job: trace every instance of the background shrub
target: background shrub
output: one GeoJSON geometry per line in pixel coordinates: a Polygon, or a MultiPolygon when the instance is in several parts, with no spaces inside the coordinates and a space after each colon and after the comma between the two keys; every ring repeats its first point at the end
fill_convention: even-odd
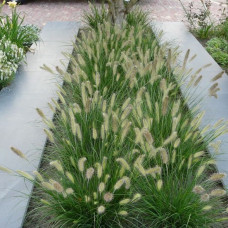
{"type": "Polygon", "coordinates": [[[4,37],[0,40],[0,89],[9,84],[10,82],[13,78],[17,70],[18,66],[25,56],[24,51],[21,47],[20,49],[16,44],[14,44],[9,40],[4,37]]]}
{"type": "Polygon", "coordinates": [[[206,43],[206,48],[207,50],[218,63],[226,68],[228,68],[228,41],[222,38],[213,38],[206,43]]]}
{"type": "MultiPolygon", "coordinates": [[[[24,59],[25,55],[32,43],[39,41],[39,35],[40,29],[33,25],[23,25],[24,17],[17,13],[15,8],[13,8],[11,16],[0,16],[0,54],[1,52],[0,59],[0,90],[11,82],[21,61],[24,59]]],[[[0,7],[0,12],[2,7],[4,3],[0,7]]]]}

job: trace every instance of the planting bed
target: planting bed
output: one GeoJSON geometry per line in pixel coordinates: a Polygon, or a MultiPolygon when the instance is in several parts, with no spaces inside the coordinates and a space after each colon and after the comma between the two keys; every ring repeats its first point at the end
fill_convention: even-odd
{"type": "MultiPolygon", "coordinates": [[[[183,57],[185,63],[180,63],[177,52],[162,45],[159,47],[153,33],[141,15],[134,12],[128,16],[127,22],[122,31],[106,22],[105,13],[100,17],[96,14],[96,20],[89,16],[89,27],[86,33],[83,32],[75,47],[75,56],[71,56],[71,70],[67,73],[57,68],[57,72],[64,78],[65,83],[58,93],[60,102],[52,104],[51,108],[56,115],[54,123],[40,109],[38,112],[48,127],[45,131],[49,139],[48,153],[44,159],[51,164],[35,173],[36,178],[27,174],[21,174],[35,184],[38,194],[34,194],[35,207],[32,212],[38,226],[45,227],[208,227],[212,225],[218,226],[222,225],[221,220],[227,220],[222,215],[226,213],[222,200],[226,192],[218,185],[225,175],[221,173],[212,174],[215,162],[213,156],[208,156],[206,152],[216,138],[226,132],[226,122],[220,122],[201,131],[203,114],[197,107],[200,98],[195,96],[201,84],[197,74],[206,69],[206,65],[200,70],[191,69],[194,76],[190,82],[195,85],[191,89],[184,86],[189,80],[188,62],[194,61],[192,55],[183,57]]],[[[206,88],[212,86],[210,90],[211,94],[216,97],[215,85],[211,82],[206,88]]],[[[180,38],[189,40],[187,35],[180,38]]],[[[218,76],[212,80],[218,80],[218,76]]],[[[214,76],[219,72],[214,72],[214,76]]]]}

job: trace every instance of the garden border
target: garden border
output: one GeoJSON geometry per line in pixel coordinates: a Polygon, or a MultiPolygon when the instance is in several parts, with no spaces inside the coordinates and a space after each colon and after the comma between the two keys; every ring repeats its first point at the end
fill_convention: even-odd
{"type": "MultiPolygon", "coordinates": [[[[186,53],[189,48],[190,50],[190,58],[196,54],[197,54],[196,58],[192,61],[187,63],[187,68],[190,69],[192,68],[192,72],[196,72],[200,68],[207,64],[211,63],[210,67],[202,69],[200,73],[203,77],[197,87],[187,89],[186,84],[181,85],[182,94],[185,96],[190,95],[193,99],[187,101],[188,105],[191,108],[195,98],[196,99],[204,98],[201,101],[200,111],[205,111],[204,117],[199,128],[201,130],[208,124],[213,124],[222,119],[228,120],[228,78],[226,73],[224,73],[223,77],[218,80],[220,90],[218,93],[218,98],[216,99],[213,97],[209,97],[208,89],[211,87],[212,83],[211,79],[223,70],[198,41],[188,30],[182,22],[156,22],[150,25],[156,30],[158,36],[158,31],[163,31],[161,43],[165,43],[166,42],[170,43],[172,47],[178,46],[181,52],[178,57],[178,61],[182,62],[186,53]]],[[[216,158],[216,165],[219,172],[224,172],[228,175],[228,155],[227,151],[228,145],[228,138],[227,134],[220,136],[216,139],[221,141],[221,154],[216,155],[212,148],[208,148],[208,150],[212,156],[216,158]]],[[[228,188],[228,177],[223,179],[223,184],[228,188]]],[[[186,82],[191,79],[189,78],[186,82]]]]}
{"type": "MultiPolygon", "coordinates": [[[[52,99],[58,100],[56,92],[58,89],[57,84],[62,85],[63,81],[50,73],[39,68],[44,64],[50,67],[59,65],[60,60],[67,67],[70,61],[61,53],[64,52],[72,53],[73,49],[72,43],[79,30],[80,26],[80,22],[49,22],[43,29],[41,33],[41,41],[31,47],[36,53],[27,52],[27,64],[22,64],[19,68],[16,74],[15,79],[10,86],[1,90],[0,97],[0,165],[13,170],[21,170],[30,173],[39,167],[43,151],[47,138],[43,131],[44,125],[41,121],[40,117],[35,110],[37,107],[43,110],[47,118],[53,119],[53,113],[48,107],[48,103],[52,99]],[[25,154],[29,161],[25,161],[15,155],[10,149],[11,146],[20,149],[25,154]]],[[[33,185],[24,180],[19,176],[9,174],[2,172],[0,174],[0,227],[15,228],[23,227],[23,222],[29,201],[29,196],[33,189],[33,185]]]]}

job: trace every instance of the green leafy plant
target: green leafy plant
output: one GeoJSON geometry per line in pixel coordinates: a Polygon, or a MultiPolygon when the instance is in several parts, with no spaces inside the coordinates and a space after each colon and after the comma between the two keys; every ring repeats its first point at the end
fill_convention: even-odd
{"type": "Polygon", "coordinates": [[[214,24],[211,19],[211,12],[210,10],[211,4],[210,0],[205,1],[201,1],[202,5],[202,7],[198,9],[195,9],[194,6],[193,2],[190,2],[187,9],[184,5],[181,0],[179,0],[184,10],[185,14],[186,17],[189,23],[191,29],[199,38],[204,39],[208,38],[212,33],[214,28],[214,24]]]}
{"type": "Polygon", "coordinates": [[[20,63],[24,58],[25,57],[23,49],[14,44],[9,40],[4,37],[0,40],[0,89],[9,84],[13,78],[20,63]]]}
{"type": "Polygon", "coordinates": [[[0,24],[0,40],[3,36],[7,39],[18,46],[18,47],[26,49],[32,43],[38,41],[39,37],[39,31],[40,31],[36,26],[32,25],[33,26],[27,25],[25,26],[23,25],[24,17],[20,16],[22,15],[18,13],[17,12],[15,7],[13,10],[12,8],[12,12],[11,16],[1,17],[0,24]]]}
{"type": "MultiPolygon", "coordinates": [[[[186,71],[185,66],[190,57],[187,51],[183,66],[177,65],[177,53],[173,50],[167,50],[167,46],[160,46],[149,26],[142,23],[136,23],[133,13],[128,21],[132,24],[125,23],[122,28],[107,22],[97,23],[89,22],[90,27],[85,32],[81,31],[81,38],[77,40],[74,50],[75,55],[68,55],[71,60],[70,71],[66,72],[57,67],[55,72],[47,66],[43,68],[62,77],[64,81],[64,88],[59,87],[58,95],[60,102],[54,101],[48,105],[55,114],[55,122],[47,118],[40,108],[36,110],[48,127],[44,130],[49,140],[49,147],[50,153],[45,156],[49,165],[39,172],[34,171],[34,175],[21,171],[15,172],[4,167],[0,167],[4,171],[17,174],[33,182],[40,193],[34,196],[37,206],[33,211],[39,211],[36,215],[41,226],[56,227],[168,227],[210,227],[227,218],[223,213],[227,213],[222,203],[226,191],[217,185],[226,174],[213,172],[215,161],[207,154],[207,147],[212,146],[216,138],[227,131],[227,125],[224,121],[220,121],[213,126],[206,126],[202,131],[198,129],[204,114],[198,110],[196,105],[192,111],[186,107],[186,101],[180,92],[180,85],[185,82],[186,71]]],[[[196,87],[202,77],[194,75],[188,85],[196,87]]],[[[27,159],[25,155],[19,149],[11,148],[14,153],[22,158],[27,159]]],[[[211,96],[217,96],[215,83],[210,89],[211,96]]],[[[220,77],[216,76],[214,81],[220,77]]]]}
{"type": "Polygon", "coordinates": [[[20,33],[23,34],[24,34],[23,45],[25,49],[29,48],[32,44],[37,42],[38,40],[39,42],[39,38],[40,30],[37,26],[28,24],[27,25],[23,25],[20,29],[20,33]]]}
{"type": "Polygon", "coordinates": [[[228,68],[228,41],[224,40],[226,39],[218,38],[213,38],[206,43],[206,48],[207,50],[217,62],[226,68],[228,68]]]}
{"type": "Polygon", "coordinates": [[[227,42],[228,38],[228,19],[225,19],[227,20],[221,22],[220,24],[216,26],[213,34],[215,37],[219,37],[224,38],[227,42]]]}
{"type": "MultiPolygon", "coordinates": [[[[0,54],[1,52],[0,59],[0,90],[11,82],[21,61],[24,59],[25,55],[32,43],[39,41],[39,34],[40,30],[36,26],[30,25],[23,25],[24,17],[17,13],[16,8],[16,3],[13,2],[11,8],[12,8],[12,12],[11,16],[0,16],[0,54]]],[[[0,11],[5,3],[4,1],[0,6],[0,11]]]]}

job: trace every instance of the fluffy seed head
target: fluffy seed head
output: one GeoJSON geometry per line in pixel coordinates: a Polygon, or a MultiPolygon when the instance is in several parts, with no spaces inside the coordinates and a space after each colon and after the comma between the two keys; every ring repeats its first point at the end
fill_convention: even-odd
{"type": "Polygon", "coordinates": [[[102,162],[102,169],[105,170],[106,168],[108,158],[105,156],[104,155],[102,162]]]}
{"type": "Polygon", "coordinates": [[[127,216],[128,214],[128,212],[123,210],[118,213],[118,214],[122,216],[127,216]]]}
{"type": "Polygon", "coordinates": [[[109,115],[105,113],[103,113],[104,121],[105,132],[106,131],[108,131],[109,125],[109,115]]]}
{"type": "Polygon", "coordinates": [[[20,150],[13,147],[9,148],[18,156],[22,158],[27,160],[26,156],[23,154],[24,153],[20,151],[20,150]]]}
{"type": "Polygon", "coordinates": [[[26,172],[19,170],[18,169],[17,173],[27,179],[33,181],[34,180],[33,176],[32,176],[26,172]]]}
{"type": "Polygon", "coordinates": [[[41,199],[40,202],[46,205],[50,205],[50,204],[47,200],[41,199]]]}
{"type": "Polygon", "coordinates": [[[124,205],[128,204],[131,200],[128,198],[124,199],[119,202],[120,205],[124,205]]]}
{"type": "Polygon", "coordinates": [[[70,157],[70,161],[74,168],[76,168],[76,164],[73,158],[74,157],[70,157]]]}
{"type": "Polygon", "coordinates": [[[146,175],[149,175],[147,174],[154,176],[152,177],[156,177],[156,173],[157,174],[161,175],[161,167],[156,165],[154,168],[150,168],[145,171],[146,175]]]}
{"type": "Polygon", "coordinates": [[[172,108],[172,117],[176,116],[177,113],[179,109],[180,105],[180,100],[176,101],[178,102],[175,102],[172,108]]]}
{"type": "Polygon", "coordinates": [[[157,189],[160,191],[163,185],[163,181],[161,179],[157,181],[157,189]]]}
{"type": "Polygon", "coordinates": [[[136,202],[141,199],[142,195],[140,193],[136,193],[136,195],[135,193],[132,199],[132,202],[136,202]]]}
{"type": "Polygon", "coordinates": [[[124,183],[124,181],[125,180],[121,179],[119,180],[118,180],[114,186],[114,191],[115,191],[121,188],[124,183]]]}
{"type": "Polygon", "coordinates": [[[85,157],[83,157],[79,159],[78,162],[78,168],[80,172],[83,172],[85,167],[85,163],[87,160],[87,158],[85,157]]]}
{"type": "Polygon", "coordinates": [[[76,115],[76,113],[81,113],[81,109],[79,105],[76,103],[74,103],[73,106],[73,111],[76,115]]]}
{"type": "Polygon", "coordinates": [[[203,194],[201,193],[205,192],[205,190],[202,186],[198,185],[197,185],[193,188],[193,192],[197,194],[203,194]]]}
{"type": "Polygon", "coordinates": [[[126,160],[123,158],[117,158],[116,161],[120,163],[123,168],[127,170],[130,170],[130,167],[126,160]]]}
{"type": "Polygon", "coordinates": [[[216,173],[212,174],[208,180],[213,181],[218,181],[226,177],[226,174],[224,173],[216,173]]]}
{"type": "Polygon", "coordinates": [[[103,214],[105,211],[105,207],[103,206],[99,206],[97,209],[98,214],[103,214]]]}
{"type": "Polygon", "coordinates": [[[93,192],[93,196],[94,200],[96,200],[98,196],[97,192],[93,192]]]}
{"type": "Polygon", "coordinates": [[[171,161],[173,165],[175,163],[176,157],[176,150],[174,150],[172,154],[172,161],[171,161]]]}
{"type": "Polygon", "coordinates": [[[48,182],[42,182],[42,186],[47,189],[50,190],[54,190],[54,189],[53,185],[48,182]]]}
{"type": "Polygon", "coordinates": [[[164,141],[163,146],[165,146],[172,142],[176,139],[177,135],[177,132],[176,131],[174,132],[164,141]]]}
{"type": "Polygon", "coordinates": [[[116,95],[117,94],[113,93],[111,99],[110,106],[113,107],[115,102],[116,95]]]}
{"type": "Polygon", "coordinates": [[[202,194],[200,198],[201,200],[201,201],[205,202],[209,201],[210,197],[209,194],[203,194],[203,196],[202,194]]]}
{"type": "Polygon", "coordinates": [[[89,196],[85,195],[85,202],[87,203],[91,201],[91,198],[89,196]]]}
{"type": "Polygon", "coordinates": [[[163,148],[161,148],[160,151],[162,160],[164,164],[167,164],[169,160],[167,151],[163,148]]]}
{"type": "Polygon", "coordinates": [[[114,133],[116,133],[118,129],[118,118],[116,114],[117,113],[113,113],[112,118],[112,129],[114,133]]]}
{"type": "Polygon", "coordinates": [[[68,179],[73,183],[75,182],[74,179],[73,175],[69,172],[67,170],[65,173],[68,179]]]}
{"type": "Polygon", "coordinates": [[[222,189],[215,189],[211,191],[210,196],[220,197],[225,195],[226,193],[226,191],[222,189]]]}
{"type": "Polygon", "coordinates": [[[97,72],[95,76],[95,81],[96,87],[98,87],[100,83],[100,74],[97,72]]]}
{"type": "Polygon", "coordinates": [[[76,128],[77,136],[80,141],[82,141],[82,136],[81,129],[78,123],[76,123],[76,128]]]}
{"type": "Polygon", "coordinates": [[[115,191],[121,188],[124,183],[125,185],[125,189],[129,189],[130,187],[130,178],[125,176],[124,177],[117,181],[115,185],[114,186],[114,191],[115,191]]]}
{"type": "Polygon", "coordinates": [[[94,173],[94,169],[95,168],[91,167],[87,169],[86,172],[86,178],[89,180],[93,177],[94,173]]]}
{"type": "Polygon", "coordinates": [[[57,94],[59,98],[62,103],[62,104],[66,104],[65,100],[61,93],[59,92],[57,92],[57,94]]]}
{"type": "Polygon", "coordinates": [[[104,194],[104,200],[107,202],[111,202],[112,201],[114,197],[112,193],[108,192],[104,194]]]}
{"type": "Polygon", "coordinates": [[[163,116],[166,115],[168,109],[169,99],[167,95],[163,100],[162,107],[162,114],[163,116]]]}
{"type": "Polygon", "coordinates": [[[175,140],[174,144],[174,148],[177,148],[180,144],[181,141],[179,137],[178,139],[175,140]]]}
{"type": "Polygon", "coordinates": [[[143,144],[144,140],[143,142],[142,134],[139,128],[134,128],[135,134],[136,135],[135,142],[136,144],[139,143],[143,144]]]}
{"type": "Polygon", "coordinates": [[[145,94],[147,105],[150,111],[152,111],[152,107],[150,94],[147,92],[145,94]]]}
{"type": "Polygon", "coordinates": [[[64,171],[62,166],[60,162],[61,161],[56,160],[55,161],[51,161],[50,164],[51,166],[55,167],[58,171],[63,173],[64,171]]]}
{"type": "Polygon", "coordinates": [[[129,104],[131,100],[131,98],[127,98],[123,104],[121,108],[123,110],[125,110],[129,104]]]}
{"type": "Polygon", "coordinates": [[[75,119],[71,120],[71,129],[74,136],[76,136],[77,130],[77,126],[75,120],[73,120],[75,119]]]}
{"type": "Polygon", "coordinates": [[[204,207],[203,206],[202,210],[207,211],[213,208],[211,207],[213,206],[208,205],[204,207]]]}
{"type": "Polygon", "coordinates": [[[153,144],[153,140],[154,141],[152,136],[150,132],[146,129],[143,129],[142,134],[143,132],[143,136],[144,136],[146,140],[150,145],[153,144]]]}
{"type": "Polygon", "coordinates": [[[187,166],[189,170],[192,164],[192,155],[190,155],[188,161],[188,165],[187,166]]]}
{"type": "Polygon", "coordinates": [[[204,171],[206,167],[207,166],[204,165],[200,166],[197,172],[196,177],[202,176],[201,175],[204,171]]]}
{"type": "Polygon", "coordinates": [[[107,182],[110,178],[110,176],[111,175],[107,174],[106,173],[104,182],[107,183],[107,182]]]}
{"type": "Polygon", "coordinates": [[[105,137],[105,129],[104,124],[102,124],[101,129],[101,138],[104,139],[105,137]]]}
{"type": "Polygon", "coordinates": [[[98,187],[98,191],[101,193],[104,191],[105,187],[105,183],[103,182],[101,182],[98,187]]]}
{"type": "Polygon", "coordinates": [[[180,171],[185,162],[185,158],[184,160],[183,158],[179,166],[179,169],[180,171]]]}
{"type": "Polygon", "coordinates": [[[129,189],[130,187],[130,178],[126,176],[125,176],[122,178],[125,184],[125,189],[129,189]]]}
{"type": "Polygon", "coordinates": [[[55,190],[59,193],[62,193],[64,190],[61,184],[56,181],[54,181],[53,186],[55,190]]]}
{"type": "Polygon", "coordinates": [[[131,122],[127,121],[128,122],[124,125],[121,136],[121,142],[123,142],[126,137],[127,136],[129,131],[132,124],[131,122]]]}
{"type": "Polygon", "coordinates": [[[98,137],[96,128],[93,127],[92,132],[93,139],[95,139],[96,141],[97,137],[98,137]]]}
{"type": "Polygon", "coordinates": [[[33,173],[37,178],[40,182],[43,182],[44,180],[41,174],[37,171],[33,171],[33,173]]]}
{"type": "Polygon", "coordinates": [[[51,99],[56,108],[56,109],[61,110],[60,106],[59,106],[58,102],[57,102],[53,99],[51,99]]]}
{"type": "Polygon", "coordinates": [[[167,87],[166,80],[163,78],[160,82],[160,88],[164,93],[166,91],[167,87]]]}
{"type": "Polygon", "coordinates": [[[74,190],[71,188],[67,188],[66,190],[66,194],[68,194],[69,195],[74,193],[74,190]]]}
{"type": "Polygon", "coordinates": [[[212,82],[217,80],[223,76],[224,72],[225,71],[223,71],[219,73],[214,77],[213,77],[211,81],[212,81],[212,82]]]}
{"type": "Polygon", "coordinates": [[[36,108],[37,113],[41,116],[41,118],[45,119],[46,118],[42,110],[38,108],[36,108]]]}
{"type": "Polygon", "coordinates": [[[204,155],[205,152],[204,151],[200,151],[196,153],[195,153],[193,157],[196,158],[200,157],[200,156],[204,155]]]}
{"type": "Polygon", "coordinates": [[[44,131],[48,138],[51,143],[54,143],[54,137],[52,132],[47,129],[44,129],[44,131]]]}
{"type": "Polygon", "coordinates": [[[202,75],[200,75],[197,79],[194,84],[194,86],[197,86],[201,80],[202,79],[202,75]]]}
{"type": "Polygon", "coordinates": [[[134,164],[134,166],[137,170],[138,169],[139,172],[144,176],[146,176],[146,172],[143,166],[142,167],[143,160],[144,162],[145,155],[140,155],[136,160],[134,164]]]}
{"type": "Polygon", "coordinates": [[[61,113],[61,117],[65,124],[67,121],[67,117],[65,112],[62,108],[61,113]]]}
{"type": "Polygon", "coordinates": [[[43,119],[43,121],[49,128],[50,129],[55,129],[55,125],[54,124],[51,120],[45,119],[43,119]]]}
{"type": "Polygon", "coordinates": [[[96,163],[95,166],[97,169],[97,177],[100,179],[102,177],[103,171],[102,165],[100,163],[96,163]]]}
{"type": "MultiPolygon", "coordinates": [[[[106,100],[104,100],[102,106],[102,112],[106,112],[107,103],[106,100]]],[[[105,88],[107,91],[107,87],[105,87],[103,91],[103,95],[104,94],[106,93],[105,88]]]]}
{"type": "Polygon", "coordinates": [[[5,167],[1,166],[0,165],[0,170],[7,173],[12,174],[13,172],[9,169],[5,167]]]}

